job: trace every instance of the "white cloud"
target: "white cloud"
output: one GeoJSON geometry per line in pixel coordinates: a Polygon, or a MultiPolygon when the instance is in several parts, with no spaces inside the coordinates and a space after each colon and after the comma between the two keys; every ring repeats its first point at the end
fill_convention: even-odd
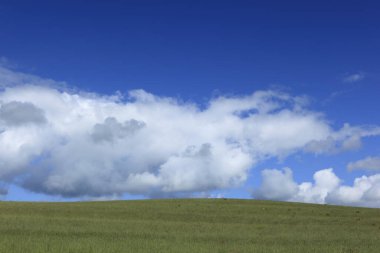
{"type": "Polygon", "coordinates": [[[299,185],[299,189],[298,193],[291,198],[292,201],[295,201],[311,203],[325,203],[325,200],[328,194],[339,186],[341,180],[336,176],[331,168],[315,172],[313,178],[315,183],[306,182],[299,185]]]}
{"type": "Polygon", "coordinates": [[[352,205],[374,207],[380,207],[380,174],[376,174],[371,176],[364,176],[355,179],[353,186],[341,186],[336,189],[330,193],[326,198],[326,202],[329,203],[339,204],[346,205],[352,205]]]}
{"type": "Polygon", "coordinates": [[[356,73],[354,74],[347,75],[345,78],[344,76],[343,80],[344,82],[351,83],[356,82],[361,80],[366,76],[362,73],[356,73]]]}
{"type": "Polygon", "coordinates": [[[274,157],[280,158],[305,149],[317,153],[330,152],[331,147],[346,150],[358,147],[362,137],[380,134],[380,128],[354,127],[347,125],[335,132],[321,113],[307,111],[305,98],[274,91],[257,91],[250,95],[235,97],[221,96],[211,100],[204,110],[195,104],[182,102],[170,97],[160,97],[142,90],[132,90],[126,99],[119,96],[104,96],[60,89],[60,83],[0,68],[0,84],[3,88],[0,92],[1,109],[0,118],[0,181],[17,184],[32,191],[68,197],[89,197],[118,196],[124,193],[141,194],[148,196],[169,196],[209,191],[237,186],[246,181],[249,171],[257,162],[274,157]]]}
{"type": "Polygon", "coordinates": [[[289,168],[285,168],[283,171],[277,170],[273,170],[267,169],[262,171],[262,183],[259,189],[254,192],[254,196],[259,199],[282,200],[287,200],[293,197],[298,191],[298,186],[293,180],[292,172],[289,168]]]}
{"type": "Polygon", "coordinates": [[[380,135],[380,130],[378,126],[355,127],[351,126],[347,123],[338,131],[332,132],[328,137],[322,140],[314,140],[308,143],[305,147],[304,151],[313,153],[318,154],[335,154],[348,151],[359,149],[362,145],[362,138],[380,135]]]}
{"type": "Polygon", "coordinates": [[[288,201],[324,204],[353,205],[354,206],[380,207],[380,174],[369,176],[364,176],[355,179],[352,186],[343,185],[342,180],[337,177],[331,168],[318,171],[314,173],[314,182],[305,182],[297,185],[292,176],[292,171],[288,168],[283,170],[267,169],[262,171],[262,183],[260,187],[252,193],[254,197],[260,199],[264,199],[288,201]]]}
{"type": "Polygon", "coordinates": [[[380,170],[380,157],[372,157],[370,156],[365,158],[354,162],[350,162],[347,166],[347,169],[350,170],[356,170],[360,169],[369,170],[380,170]]]}

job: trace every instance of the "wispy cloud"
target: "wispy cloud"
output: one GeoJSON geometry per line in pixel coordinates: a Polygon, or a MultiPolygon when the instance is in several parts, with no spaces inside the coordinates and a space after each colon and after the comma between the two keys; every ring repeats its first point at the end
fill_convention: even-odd
{"type": "Polygon", "coordinates": [[[344,126],[338,131],[331,133],[331,135],[326,138],[322,140],[314,140],[310,142],[305,146],[304,151],[316,154],[337,154],[342,152],[356,150],[362,147],[362,138],[380,135],[380,128],[376,126],[356,127],[351,126],[348,124],[344,124],[344,126]]]}
{"type": "Polygon", "coordinates": [[[364,73],[356,73],[347,75],[343,78],[343,82],[350,83],[358,82],[359,81],[363,79],[364,79],[365,75],[364,73]]]}
{"type": "Polygon", "coordinates": [[[363,159],[357,161],[351,162],[347,165],[347,169],[351,171],[354,170],[380,170],[380,157],[374,157],[370,156],[363,159]]]}
{"type": "Polygon", "coordinates": [[[7,58],[3,56],[1,56],[0,59],[0,67],[11,68],[17,67],[17,65],[13,63],[7,58]]]}

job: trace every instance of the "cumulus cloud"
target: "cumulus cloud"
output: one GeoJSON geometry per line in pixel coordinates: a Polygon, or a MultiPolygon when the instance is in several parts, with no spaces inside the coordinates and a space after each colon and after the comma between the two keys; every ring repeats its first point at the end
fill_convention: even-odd
{"type": "Polygon", "coordinates": [[[372,157],[370,156],[365,158],[354,162],[351,162],[347,165],[347,169],[351,171],[354,170],[358,170],[362,169],[367,170],[380,170],[380,157],[372,157]]]}
{"type": "Polygon", "coordinates": [[[292,177],[292,172],[288,167],[282,170],[272,169],[267,169],[262,171],[262,183],[260,187],[253,192],[253,197],[259,199],[263,199],[287,201],[312,203],[325,204],[352,205],[357,206],[380,207],[380,174],[369,176],[364,176],[355,179],[352,186],[343,185],[342,180],[335,175],[332,168],[325,169],[315,172],[313,177],[314,181],[297,184],[292,177]]]}
{"type": "Polygon", "coordinates": [[[282,200],[286,200],[291,198],[298,192],[298,188],[297,184],[293,181],[293,177],[292,172],[289,168],[285,168],[283,171],[277,170],[273,170],[267,169],[262,171],[262,183],[259,189],[254,191],[254,196],[259,199],[282,200]]]}
{"type": "Polygon", "coordinates": [[[358,147],[362,137],[380,134],[380,129],[376,127],[354,127],[347,124],[335,131],[321,113],[308,110],[307,99],[276,91],[257,91],[249,95],[232,97],[222,96],[211,99],[206,107],[202,108],[194,103],[185,103],[174,98],[157,96],[142,90],[130,90],[127,97],[98,95],[60,89],[59,84],[52,81],[0,68],[0,82],[3,88],[0,92],[1,109],[0,160],[0,179],[7,183],[14,183],[32,191],[67,197],[96,197],[119,196],[125,193],[153,196],[181,196],[238,186],[246,181],[249,171],[258,162],[271,158],[280,158],[302,151],[318,153],[328,152],[335,148],[346,150],[358,147]]]}

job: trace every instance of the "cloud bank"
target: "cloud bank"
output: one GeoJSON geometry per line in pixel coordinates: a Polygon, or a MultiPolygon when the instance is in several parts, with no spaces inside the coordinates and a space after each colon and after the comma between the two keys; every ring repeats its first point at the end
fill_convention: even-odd
{"type": "Polygon", "coordinates": [[[380,207],[380,174],[369,176],[363,176],[355,179],[352,186],[343,185],[342,180],[335,175],[332,168],[316,171],[313,177],[314,182],[305,182],[298,185],[293,179],[291,169],[286,168],[282,170],[272,169],[267,169],[262,171],[262,177],[263,181],[260,187],[253,192],[253,197],[260,199],[288,201],[324,204],[334,204],[373,207],[380,207]]]}
{"type": "MultiPolygon", "coordinates": [[[[119,196],[125,193],[149,196],[181,196],[242,185],[246,181],[249,172],[257,163],[270,158],[282,158],[296,152],[331,153],[359,148],[362,137],[380,134],[379,127],[354,127],[346,124],[340,129],[333,129],[322,113],[311,111],[307,108],[307,99],[272,90],[255,92],[244,96],[220,96],[209,100],[206,107],[169,97],[160,97],[142,90],[131,90],[125,98],[118,95],[110,96],[65,90],[60,83],[0,68],[0,115],[0,182],[16,184],[34,192],[67,197],[96,197],[119,196]]],[[[276,199],[288,198],[297,187],[291,182],[287,195],[274,195],[276,199]]],[[[285,177],[290,177],[291,173],[287,171],[285,177]]]]}

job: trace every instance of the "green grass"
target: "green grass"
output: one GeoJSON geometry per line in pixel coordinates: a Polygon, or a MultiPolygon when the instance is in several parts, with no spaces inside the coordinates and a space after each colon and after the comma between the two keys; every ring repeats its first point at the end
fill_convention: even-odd
{"type": "Polygon", "coordinates": [[[380,252],[380,209],[373,209],[331,206],[246,200],[204,199],[189,199],[183,200],[176,199],[172,200],[158,200],[56,203],[0,202],[0,253],[17,252],[21,253],[52,252],[92,253],[125,252],[193,252],[197,253],[206,252],[279,252],[300,253],[319,252],[323,253],[336,252],[351,252],[376,253],[380,252]]]}

